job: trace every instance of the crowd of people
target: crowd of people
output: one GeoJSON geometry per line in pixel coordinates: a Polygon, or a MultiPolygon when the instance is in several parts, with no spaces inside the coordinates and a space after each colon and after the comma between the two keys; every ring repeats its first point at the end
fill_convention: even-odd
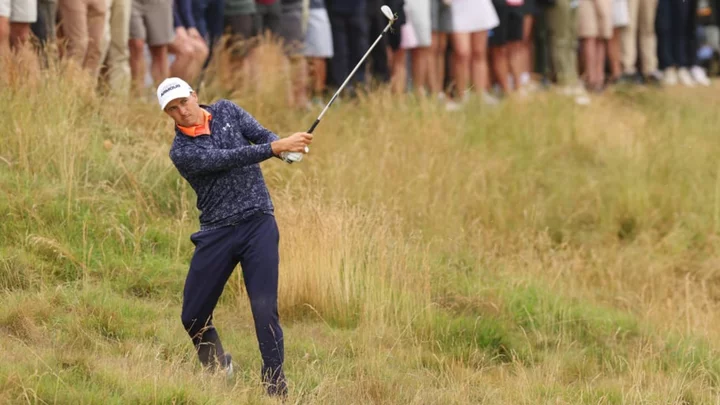
{"type": "Polygon", "coordinates": [[[193,83],[201,77],[214,53],[228,50],[234,68],[258,72],[256,39],[269,34],[283,40],[287,65],[295,68],[292,102],[300,106],[323,102],[328,88],[339,87],[387,23],[379,8],[386,3],[398,17],[390,33],[383,38],[347,90],[351,93],[371,82],[389,83],[395,92],[417,91],[438,99],[450,109],[459,109],[474,94],[487,104],[495,104],[508,95],[523,96],[549,83],[579,104],[590,104],[590,96],[618,83],[691,86],[711,84],[703,62],[712,59],[720,48],[720,0],[241,0],[0,0],[0,56],[36,38],[41,49],[63,43],[62,57],[73,60],[112,91],[122,95],[145,88],[148,69],[155,85],[171,75],[193,83]]]}

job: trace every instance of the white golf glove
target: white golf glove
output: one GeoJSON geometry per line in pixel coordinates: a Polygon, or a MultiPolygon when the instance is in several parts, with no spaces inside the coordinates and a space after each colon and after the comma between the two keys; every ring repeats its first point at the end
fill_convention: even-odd
{"type": "MultiPolygon", "coordinates": [[[[281,157],[286,163],[291,164],[295,162],[299,162],[302,161],[303,157],[303,153],[295,152],[282,152],[281,157]]],[[[309,149],[306,145],[305,149],[305,153],[309,153],[309,149]]]]}

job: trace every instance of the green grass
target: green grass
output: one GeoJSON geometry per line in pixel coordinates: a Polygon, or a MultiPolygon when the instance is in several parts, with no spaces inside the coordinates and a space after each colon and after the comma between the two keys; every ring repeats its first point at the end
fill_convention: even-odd
{"type": "MultiPolygon", "coordinates": [[[[583,109],[554,94],[538,94],[533,103],[509,102],[493,110],[473,101],[468,110],[454,115],[424,98],[393,96],[384,91],[335,105],[318,129],[312,151],[301,164],[262,163],[281,231],[280,311],[286,339],[286,366],[291,388],[290,403],[367,404],[559,404],[711,404],[720,400],[718,281],[720,205],[720,146],[715,135],[720,119],[713,105],[717,87],[708,89],[624,90],[609,94],[583,109]]],[[[172,124],[151,102],[100,98],[73,70],[38,72],[28,64],[14,67],[0,87],[0,115],[7,117],[5,142],[0,143],[0,353],[0,403],[65,404],[271,403],[258,384],[260,360],[240,270],[229,281],[215,315],[217,327],[236,362],[237,377],[231,382],[201,372],[179,318],[184,280],[193,247],[188,237],[198,229],[194,193],[173,168],[168,156],[172,124]]],[[[229,96],[282,136],[304,128],[317,113],[286,110],[283,78],[269,52],[262,87],[235,94],[222,84],[223,67],[201,95],[205,102],[229,96]]]]}

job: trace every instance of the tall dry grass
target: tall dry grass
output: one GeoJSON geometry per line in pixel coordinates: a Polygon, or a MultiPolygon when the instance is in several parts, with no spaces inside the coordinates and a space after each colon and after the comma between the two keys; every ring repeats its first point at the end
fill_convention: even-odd
{"type": "MultiPolygon", "coordinates": [[[[288,370],[296,403],[716,403],[719,366],[715,350],[720,340],[717,308],[718,146],[713,133],[720,120],[713,109],[714,89],[651,91],[617,90],[584,109],[552,94],[535,94],[532,103],[508,102],[493,110],[473,101],[463,113],[451,114],[429,99],[394,95],[384,88],[336,103],[317,130],[311,153],[300,164],[288,165],[274,159],[262,164],[277,210],[281,234],[281,316],[286,326],[288,370]]],[[[193,249],[187,237],[197,229],[195,196],[167,159],[173,126],[150,99],[122,100],[97,94],[82,73],[63,63],[52,62],[45,70],[25,59],[8,66],[0,90],[0,108],[7,139],[0,143],[0,273],[4,311],[0,321],[0,352],[7,361],[0,366],[0,399],[13,403],[183,402],[266,402],[254,385],[258,358],[240,272],[230,282],[217,311],[219,329],[241,365],[239,378],[230,386],[199,374],[178,317],[183,279],[193,249]]],[[[224,62],[212,66],[199,92],[205,103],[229,96],[280,136],[306,129],[318,112],[288,108],[288,72],[276,45],[265,44],[260,56],[262,76],[248,81],[224,62]]]]}

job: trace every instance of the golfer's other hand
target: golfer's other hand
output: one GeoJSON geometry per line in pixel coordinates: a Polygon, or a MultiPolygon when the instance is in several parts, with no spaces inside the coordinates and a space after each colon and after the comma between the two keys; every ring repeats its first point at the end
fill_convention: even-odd
{"type": "Polygon", "coordinates": [[[302,132],[293,134],[285,138],[272,143],[273,152],[278,155],[284,152],[291,152],[304,153],[306,146],[310,145],[313,138],[312,134],[302,132]]]}

